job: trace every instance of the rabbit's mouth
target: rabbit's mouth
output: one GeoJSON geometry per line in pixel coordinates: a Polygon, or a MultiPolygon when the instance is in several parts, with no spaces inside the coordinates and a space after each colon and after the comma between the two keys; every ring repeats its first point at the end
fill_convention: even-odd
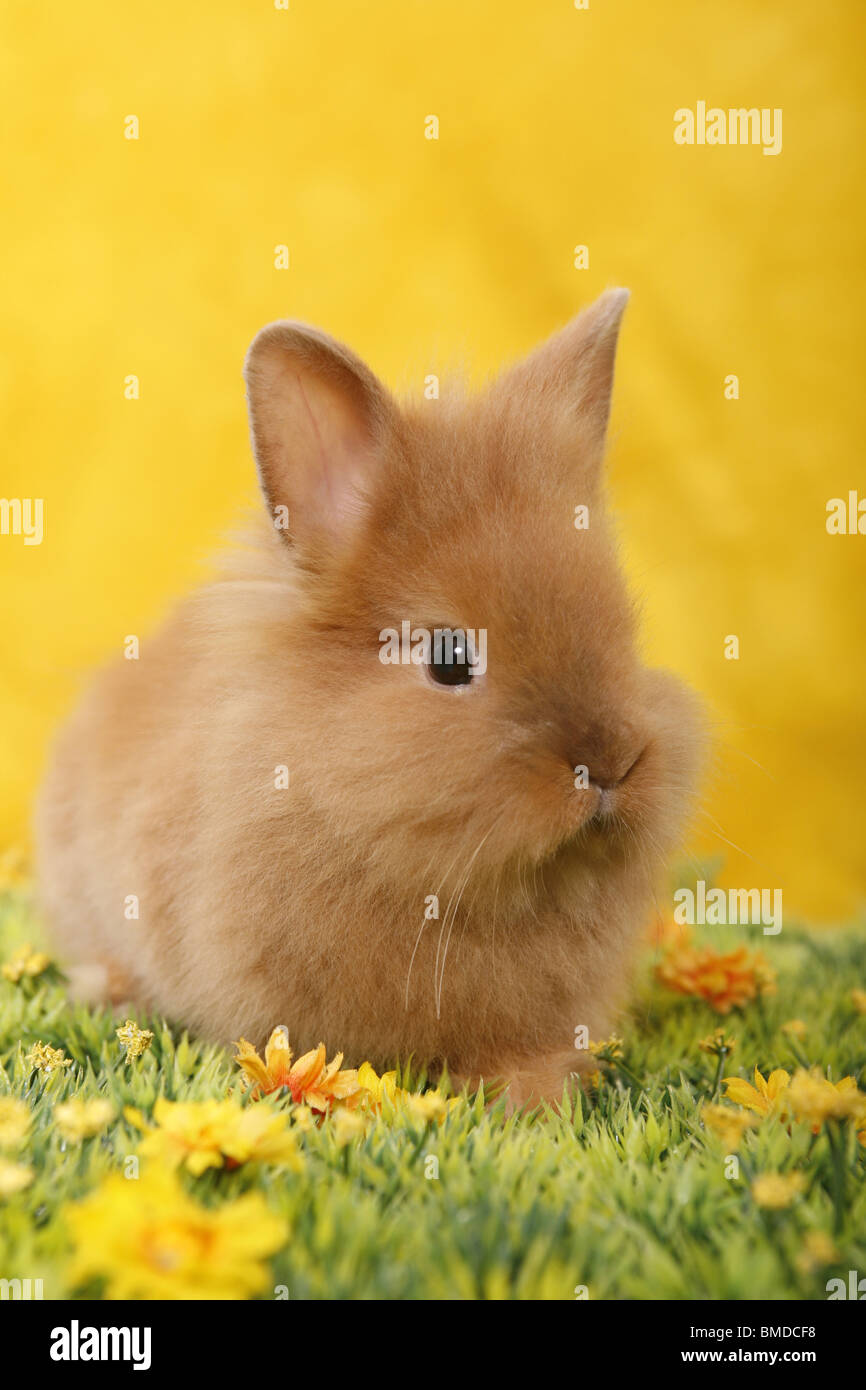
{"type": "Polygon", "coordinates": [[[595,769],[582,766],[586,777],[585,784],[579,777],[575,782],[574,790],[569,797],[567,839],[580,838],[593,829],[605,832],[617,823],[626,821],[629,808],[634,806],[640,794],[635,784],[648,747],[644,746],[621,761],[619,768],[610,767],[595,769]]]}
{"type": "Polygon", "coordinates": [[[623,800],[623,790],[644,759],[647,750],[645,745],[632,760],[626,770],[620,776],[590,775],[590,788],[596,795],[596,806],[587,819],[587,823],[603,824],[614,820],[623,800]]]}
{"type": "Polygon", "coordinates": [[[616,815],[617,798],[615,788],[602,787],[597,789],[598,793],[596,807],[589,819],[589,823],[602,825],[611,821],[616,815]]]}
{"type": "Polygon", "coordinates": [[[672,823],[678,826],[688,797],[687,786],[679,786],[672,773],[662,774],[660,763],[663,752],[651,737],[624,765],[620,775],[590,774],[586,788],[576,788],[569,793],[565,822],[560,822],[560,833],[543,860],[552,866],[566,868],[613,866],[638,858],[647,865],[662,862],[676,837],[671,832],[672,823]]]}

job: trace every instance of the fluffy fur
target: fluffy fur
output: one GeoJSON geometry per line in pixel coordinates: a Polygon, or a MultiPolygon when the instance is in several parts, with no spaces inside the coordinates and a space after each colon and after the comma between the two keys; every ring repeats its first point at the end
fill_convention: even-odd
{"type": "Polygon", "coordinates": [[[605,515],[601,468],[618,328],[627,295],[613,290],[475,399],[457,394],[400,408],[362,362],[324,335],[298,324],[272,324],[253,342],[246,369],[254,448],[268,508],[288,507],[288,532],[263,519],[251,550],[217,581],[189,597],[136,661],[119,660],[98,678],[59,740],[37,813],[43,903],[61,949],[74,960],[106,967],[110,993],[132,996],[214,1039],[258,1038],[283,1021],[299,1051],[319,1043],[382,1066],[409,1054],[460,1079],[505,1077],[517,1102],[556,1095],[582,1060],[573,1043],[577,1026],[603,1037],[626,987],[630,954],[650,908],[654,881],[679,833],[700,757],[699,716],[693,699],[672,676],[644,668],[636,650],[634,617],[605,515]],[[437,687],[422,666],[381,664],[378,633],[407,619],[422,626],[488,629],[488,672],[465,687],[437,687]],[[577,503],[591,507],[587,531],[572,525],[577,503]],[[425,921],[425,899],[438,894],[440,919],[425,921]],[[575,788],[573,768],[589,767],[591,787],[575,788]],[[140,919],[125,920],[124,900],[139,897],[140,919]],[[291,771],[288,790],[274,786],[280,764],[291,771]]]}

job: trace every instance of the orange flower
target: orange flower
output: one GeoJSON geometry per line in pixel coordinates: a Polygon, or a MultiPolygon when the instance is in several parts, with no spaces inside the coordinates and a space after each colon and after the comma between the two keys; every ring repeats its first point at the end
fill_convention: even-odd
{"type": "Polygon", "coordinates": [[[335,1102],[347,1102],[350,1106],[359,1103],[361,1096],[356,1069],[339,1070],[344,1055],[339,1052],[331,1062],[327,1064],[324,1044],[320,1043],[317,1049],[306,1054],[295,1063],[289,1074],[288,1084],[295,1102],[304,1102],[313,1110],[324,1112],[335,1102]]]}
{"type": "Polygon", "coordinates": [[[680,994],[703,999],[720,1014],[725,1014],[762,994],[774,992],[776,976],[760,953],[752,953],[744,945],[723,954],[710,946],[698,947],[687,939],[681,943],[668,946],[661,961],[656,967],[656,976],[661,983],[680,994]]]}
{"type": "Polygon", "coordinates": [[[326,1060],[326,1051],[323,1043],[293,1063],[287,1027],[279,1026],[273,1030],[266,1046],[264,1060],[260,1058],[255,1048],[242,1037],[236,1045],[238,1050],[235,1059],[241,1068],[247,1084],[252,1086],[253,1096],[261,1096],[284,1088],[288,1089],[295,1103],[304,1103],[317,1112],[324,1113],[335,1103],[345,1103],[351,1107],[360,1102],[362,1094],[356,1070],[339,1070],[344,1055],[340,1052],[329,1064],[326,1060]]]}
{"type": "Polygon", "coordinates": [[[260,1058],[255,1047],[242,1037],[235,1045],[238,1049],[235,1059],[242,1069],[244,1082],[252,1085],[254,1094],[263,1095],[288,1086],[292,1060],[292,1053],[289,1043],[288,1029],[284,1026],[278,1026],[272,1032],[265,1048],[264,1061],[260,1058]]]}

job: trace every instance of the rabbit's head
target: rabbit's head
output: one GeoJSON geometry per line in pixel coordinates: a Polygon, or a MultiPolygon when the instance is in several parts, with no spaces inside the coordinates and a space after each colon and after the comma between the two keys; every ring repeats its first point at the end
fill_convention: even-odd
{"type": "Polygon", "coordinates": [[[253,441],[262,486],[298,601],[293,636],[294,699],[300,698],[308,742],[304,792],[386,884],[454,883],[471,868],[474,880],[521,886],[539,873],[550,885],[581,871],[602,876],[615,866],[658,864],[674,843],[696,775],[701,739],[695,701],[673,676],[645,668],[636,649],[634,608],[626,591],[605,509],[602,466],[617,337],[628,293],[614,289],[476,397],[444,388],[439,398],[400,406],[362,361],[322,333],[297,323],[274,323],[258,334],[247,357],[246,374],[253,441]]]}

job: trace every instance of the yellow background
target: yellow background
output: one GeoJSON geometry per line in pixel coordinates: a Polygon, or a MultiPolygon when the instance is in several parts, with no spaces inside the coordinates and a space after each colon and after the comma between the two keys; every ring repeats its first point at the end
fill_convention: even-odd
{"type": "Polygon", "coordinates": [[[569,0],[293,0],[287,13],[265,0],[32,5],[6,0],[0,70],[4,127],[2,465],[0,496],[45,498],[47,535],[41,548],[0,536],[0,842],[23,838],[47,740],[91,663],[153,625],[171,597],[196,581],[203,559],[253,487],[239,367],[256,328],[280,315],[309,319],[349,342],[394,386],[408,386],[453,360],[483,373],[531,346],[611,283],[631,286],[614,406],[611,481],[630,569],[645,604],[647,651],[697,684],[713,706],[718,745],[705,807],[735,852],[705,828],[694,843],[703,853],[726,849],[728,883],[784,888],[786,912],[819,920],[852,913],[863,901],[864,538],[825,533],[825,502],[858,486],[864,496],[863,103],[857,92],[866,6],[805,0],[592,0],[584,13],[569,0]],[[773,159],[756,147],[681,148],[673,143],[673,111],[696,104],[783,108],[783,152],[773,159]],[[725,374],[740,376],[740,401],[724,400],[725,374]],[[124,377],[139,374],[141,400],[124,400],[124,377]],[[725,635],[739,635],[740,661],[724,660],[725,635]],[[573,269],[573,247],[588,244],[590,269],[573,269]],[[290,246],[291,269],[274,269],[276,244],[290,246]],[[140,140],[124,139],[124,117],[139,116],[140,140]],[[440,118],[439,142],[423,138],[429,114],[440,118]]]}

